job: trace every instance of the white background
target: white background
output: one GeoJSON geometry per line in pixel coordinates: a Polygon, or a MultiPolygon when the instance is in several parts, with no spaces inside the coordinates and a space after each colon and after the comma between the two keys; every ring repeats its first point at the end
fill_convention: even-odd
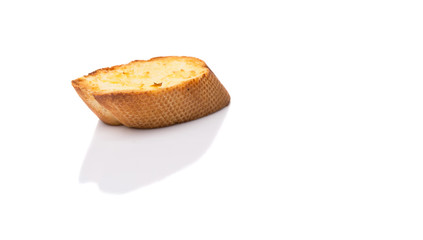
{"type": "Polygon", "coordinates": [[[66,1],[0,1],[1,123],[0,128],[0,239],[309,239],[423,239],[423,6],[421,1],[301,1],[66,1]],[[77,95],[69,82],[94,70],[135,60],[168,55],[185,55],[201,58],[208,64],[231,94],[231,107],[203,119],[158,130],[139,130],[102,125],[77,95]]]}

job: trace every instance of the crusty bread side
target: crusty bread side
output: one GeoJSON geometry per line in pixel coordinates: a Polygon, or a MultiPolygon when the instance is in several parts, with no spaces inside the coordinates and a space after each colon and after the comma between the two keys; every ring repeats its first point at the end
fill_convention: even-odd
{"type": "Polygon", "coordinates": [[[92,111],[93,112],[97,115],[100,120],[107,124],[112,125],[122,125],[113,115],[113,114],[99,103],[97,101],[94,97],[93,93],[94,92],[89,90],[91,89],[85,85],[82,79],[78,79],[73,81],[72,80],[72,84],[78,94],[81,98],[92,111]]]}
{"type": "Polygon", "coordinates": [[[98,70],[84,77],[72,81],[73,86],[79,95],[92,111],[105,123],[111,125],[124,125],[128,127],[141,128],[154,128],[167,126],[192,120],[202,117],[217,111],[229,104],[230,100],[229,94],[214,74],[203,61],[195,58],[187,57],[161,57],[143,61],[137,60],[127,64],[98,70]],[[135,62],[139,64],[143,62],[156,61],[173,61],[177,59],[179,61],[193,61],[200,66],[202,70],[199,75],[180,82],[178,84],[166,87],[155,87],[152,89],[123,89],[109,90],[105,91],[97,88],[86,79],[93,76],[101,79],[102,74],[112,71],[118,71],[135,62]]]}

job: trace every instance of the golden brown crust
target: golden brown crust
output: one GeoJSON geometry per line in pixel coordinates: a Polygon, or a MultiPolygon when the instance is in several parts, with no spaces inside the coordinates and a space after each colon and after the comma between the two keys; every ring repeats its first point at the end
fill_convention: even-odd
{"type": "Polygon", "coordinates": [[[105,123],[111,125],[122,125],[109,111],[98,103],[95,99],[92,92],[91,93],[88,87],[84,85],[83,80],[79,79],[72,81],[72,84],[78,94],[81,98],[86,104],[99,118],[101,120],[105,123]]]}
{"type": "MultiPolygon", "coordinates": [[[[128,127],[141,128],[154,128],[167,126],[192,120],[202,117],[217,111],[229,104],[230,100],[229,94],[214,74],[203,61],[195,58],[187,57],[159,57],[148,60],[136,60],[130,63],[137,62],[155,61],[167,58],[182,58],[187,61],[194,61],[206,69],[205,73],[199,76],[169,87],[146,91],[130,90],[106,92],[96,91],[90,91],[88,86],[82,78],[72,81],[73,86],[84,101],[97,116],[104,122],[111,125],[118,125],[122,124],[128,127]]],[[[112,67],[100,69],[89,74],[87,76],[97,75],[104,72],[115,70],[125,65],[120,65],[112,67]]]]}

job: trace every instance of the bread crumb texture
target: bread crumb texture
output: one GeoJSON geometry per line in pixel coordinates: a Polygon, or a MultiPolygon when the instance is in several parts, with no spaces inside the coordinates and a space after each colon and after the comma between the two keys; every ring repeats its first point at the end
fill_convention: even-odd
{"type": "Polygon", "coordinates": [[[91,110],[105,123],[111,125],[123,125],[136,128],[154,128],[167,126],[192,120],[202,117],[217,111],[229,104],[230,100],[229,94],[213,73],[202,60],[191,57],[158,57],[146,61],[142,60],[133,61],[127,64],[97,70],[85,76],[72,81],[72,84],[79,95],[91,110]]]}

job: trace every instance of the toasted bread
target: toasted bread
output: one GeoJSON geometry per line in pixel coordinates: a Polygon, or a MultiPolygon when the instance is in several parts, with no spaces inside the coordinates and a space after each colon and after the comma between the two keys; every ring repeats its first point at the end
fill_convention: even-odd
{"type": "Polygon", "coordinates": [[[227,91],[214,74],[202,60],[191,57],[159,57],[148,60],[136,60],[126,64],[100,69],[85,76],[72,81],[72,85],[85,103],[104,123],[111,125],[122,125],[135,128],[158,128],[197,119],[217,111],[228,105],[230,101],[230,97],[227,91]]]}

